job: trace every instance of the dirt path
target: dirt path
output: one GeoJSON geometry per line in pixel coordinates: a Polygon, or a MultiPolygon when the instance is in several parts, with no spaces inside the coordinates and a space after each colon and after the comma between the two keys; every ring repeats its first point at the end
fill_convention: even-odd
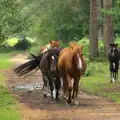
{"type": "MultiPolygon", "coordinates": [[[[80,91],[78,96],[80,104],[79,106],[66,105],[64,101],[60,100],[59,102],[55,103],[48,103],[48,100],[44,98],[43,99],[43,95],[40,90],[36,90],[31,92],[26,91],[18,92],[13,89],[16,85],[30,83],[42,82],[42,78],[40,77],[40,73],[39,71],[34,74],[35,75],[28,77],[30,78],[24,79],[20,78],[15,75],[11,69],[7,74],[8,75],[8,79],[7,84],[9,88],[10,91],[15,95],[19,102],[19,108],[24,120],[120,120],[120,106],[116,105],[116,104],[101,97],[96,96],[92,95],[89,95],[85,93],[80,91]]],[[[21,58],[20,60],[17,56],[17,60],[14,59],[13,61],[19,63],[19,59],[21,64],[21,58]]]]}

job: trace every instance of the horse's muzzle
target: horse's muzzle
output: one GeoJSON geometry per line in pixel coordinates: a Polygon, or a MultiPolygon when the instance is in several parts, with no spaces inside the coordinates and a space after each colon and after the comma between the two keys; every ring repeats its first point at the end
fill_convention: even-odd
{"type": "Polygon", "coordinates": [[[77,67],[78,71],[81,72],[84,70],[78,66],[77,67]]]}
{"type": "Polygon", "coordinates": [[[52,71],[56,71],[56,67],[51,67],[51,71],[54,72],[52,71]]]}

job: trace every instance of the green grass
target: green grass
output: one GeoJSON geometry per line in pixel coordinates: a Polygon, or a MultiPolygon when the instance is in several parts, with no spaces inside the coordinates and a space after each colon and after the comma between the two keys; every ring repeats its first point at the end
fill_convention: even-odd
{"type": "MultiPolygon", "coordinates": [[[[109,65],[105,62],[90,62],[89,64],[88,62],[88,66],[87,64],[89,70],[90,70],[92,74],[90,76],[86,77],[82,77],[81,82],[81,88],[89,93],[94,93],[92,94],[103,96],[107,98],[120,104],[120,82],[112,83],[110,83],[109,72],[109,65]],[[90,67],[91,64],[91,69],[90,67]]],[[[120,81],[120,76],[119,78],[120,81]]],[[[120,71],[119,74],[120,75],[120,71]]]]}
{"type": "MultiPolygon", "coordinates": [[[[20,120],[21,118],[21,117],[18,110],[17,109],[16,101],[10,93],[7,88],[4,87],[6,86],[4,86],[6,78],[5,77],[1,72],[0,74],[0,120],[20,120]]],[[[12,66],[12,65],[13,64],[8,61],[10,57],[9,56],[8,54],[0,54],[0,59],[1,57],[0,62],[0,70],[4,70],[3,69],[5,70],[12,66]]]]}
{"type": "Polygon", "coordinates": [[[9,58],[8,54],[0,54],[0,70],[7,69],[13,65],[11,64],[13,63],[9,62],[10,56],[9,58]]]}

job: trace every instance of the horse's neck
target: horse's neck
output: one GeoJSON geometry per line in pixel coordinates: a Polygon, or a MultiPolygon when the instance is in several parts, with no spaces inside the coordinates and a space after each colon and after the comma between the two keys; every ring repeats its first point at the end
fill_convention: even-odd
{"type": "Polygon", "coordinates": [[[49,49],[50,47],[51,49],[51,45],[49,44],[45,46],[49,49]]]}

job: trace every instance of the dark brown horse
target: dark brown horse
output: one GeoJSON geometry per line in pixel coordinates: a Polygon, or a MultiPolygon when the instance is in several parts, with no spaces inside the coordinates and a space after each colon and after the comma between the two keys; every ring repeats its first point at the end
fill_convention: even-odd
{"type": "Polygon", "coordinates": [[[71,42],[69,48],[64,48],[60,53],[58,63],[58,69],[63,80],[64,92],[64,96],[67,100],[67,103],[71,103],[73,99],[76,104],[78,104],[77,97],[78,93],[79,83],[80,78],[84,73],[86,70],[86,62],[84,57],[82,53],[83,46],[81,45],[77,45],[76,42],[71,42]],[[73,95],[72,93],[73,90],[73,95]]]}
{"type": "Polygon", "coordinates": [[[110,68],[110,75],[111,79],[110,82],[116,82],[116,81],[118,78],[118,71],[119,67],[120,55],[120,51],[117,46],[118,46],[118,44],[110,43],[110,48],[108,52],[108,57],[110,68]]]}
{"type": "Polygon", "coordinates": [[[39,56],[34,56],[36,55],[31,54],[33,57],[33,59],[21,65],[14,69],[14,72],[20,76],[22,76],[36,69],[37,71],[37,68],[40,69],[43,75],[43,81],[45,85],[45,88],[44,91],[46,95],[46,90],[48,85],[49,85],[51,94],[51,100],[57,99],[55,100],[57,100],[59,96],[60,84],[61,86],[60,81],[60,79],[58,71],[57,62],[58,64],[58,58],[59,54],[62,49],[63,48],[53,48],[49,49],[49,50],[45,52],[40,54],[39,56]]]}

